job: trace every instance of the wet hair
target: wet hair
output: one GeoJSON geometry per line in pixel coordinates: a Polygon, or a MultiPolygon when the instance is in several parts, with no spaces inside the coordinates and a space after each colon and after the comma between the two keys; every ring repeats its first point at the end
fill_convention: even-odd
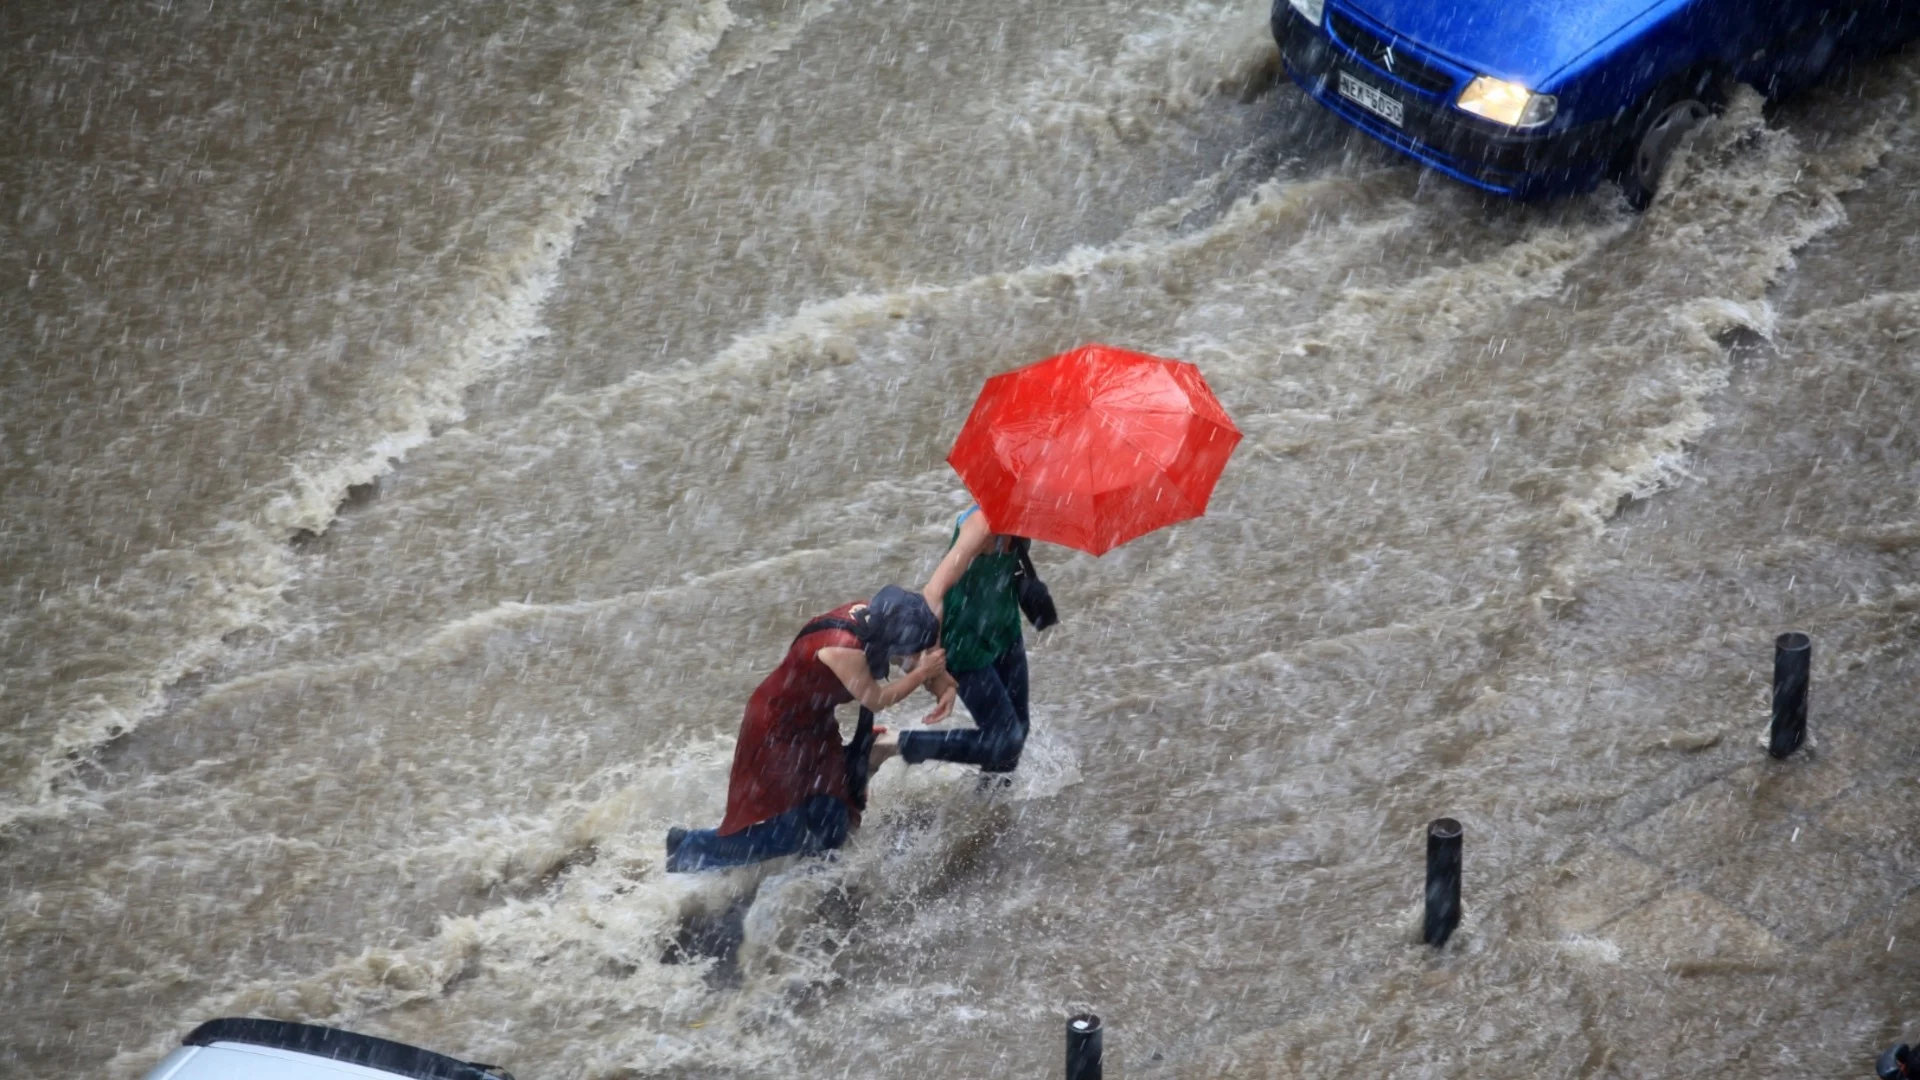
{"type": "Polygon", "coordinates": [[[855,633],[862,645],[871,675],[876,679],[883,678],[893,657],[908,655],[931,647],[938,642],[940,626],[923,596],[894,585],[887,585],[874,594],[865,610],[855,617],[859,628],[855,633]]]}

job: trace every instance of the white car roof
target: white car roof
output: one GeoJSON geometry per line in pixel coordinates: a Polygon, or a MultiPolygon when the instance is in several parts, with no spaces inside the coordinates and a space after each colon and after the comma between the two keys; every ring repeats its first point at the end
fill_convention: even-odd
{"type": "Polygon", "coordinates": [[[288,1050],[238,1043],[218,1042],[208,1046],[190,1046],[177,1049],[147,1076],[146,1080],[392,1080],[401,1074],[288,1050]]]}
{"type": "Polygon", "coordinates": [[[183,1037],[181,1047],[147,1075],[147,1080],[513,1080],[509,1072],[496,1066],[477,1064],[404,1043],[335,1028],[255,1017],[228,1017],[205,1021],[183,1037]]]}

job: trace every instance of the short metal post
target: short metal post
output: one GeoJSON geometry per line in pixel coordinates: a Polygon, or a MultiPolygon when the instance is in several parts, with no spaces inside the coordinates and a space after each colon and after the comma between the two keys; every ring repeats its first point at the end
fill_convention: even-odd
{"type": "Polygon", "coordinates": [[[1785,759],[1800,748],[1805,737],[1810,679],[1811,639],[1806,633],[1790,632],[1779,635],[1776,640],[1771,724],[1768,751],[1775,759],[1785,759]]]}
{"type": "Polygon", "coordinates": [[[1461,894],[1463,828],[1457,820],[1442,817],[1431,822],[1428,828],[1426,889],[1423,942],[1442,947],[1461,921],[1461,894]]]}
{"type": "Polygon", "coordinates": [[[1100,1018],[1092,1014],[1081,1014],[1068,1019],[1066,1033],[1066,1080],[1102,1080],[1102,1027],[1100,1018]]]}

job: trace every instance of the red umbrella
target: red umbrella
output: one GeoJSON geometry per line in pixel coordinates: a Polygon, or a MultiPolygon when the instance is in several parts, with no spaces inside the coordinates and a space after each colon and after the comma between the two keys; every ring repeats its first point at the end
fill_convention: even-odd
{"type": "Polygon", "coordinates": [[[1100,554],[1152,530],[1201,515],[1240,434],[1194,365],[1099,345],[1089,345],[988,379],[948,458],[996,532],[1024,536],[1100,554]]]}

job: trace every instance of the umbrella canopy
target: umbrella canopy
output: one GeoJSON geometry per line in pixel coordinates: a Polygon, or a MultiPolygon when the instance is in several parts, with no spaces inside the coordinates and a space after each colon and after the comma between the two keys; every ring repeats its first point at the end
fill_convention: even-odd
{"type": "Polygon", "coordinates": [[[1099,345],[1089,345],[988,379],[948,458],[996,531],[1061,544],[1098,555],[1154,529],[1202,515],[1227,460],[1241,435],[1194,365],[1099,345]]]}

